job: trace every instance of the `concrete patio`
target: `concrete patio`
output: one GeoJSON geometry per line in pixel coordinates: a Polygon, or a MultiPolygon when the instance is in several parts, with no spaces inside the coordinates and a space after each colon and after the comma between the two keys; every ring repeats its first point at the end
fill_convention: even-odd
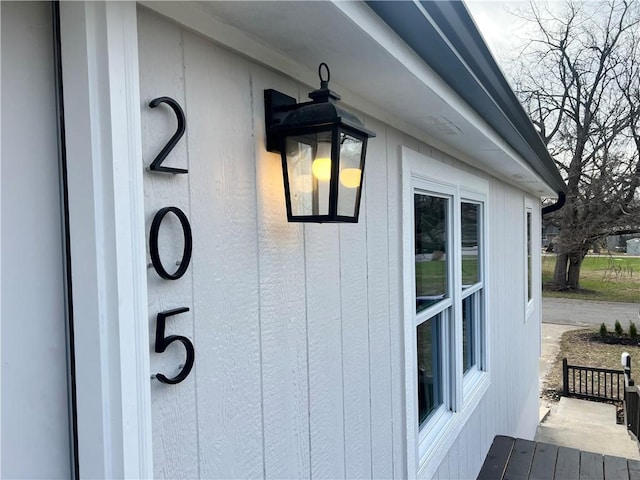
{"type": "MultiPolygon", "coordinates": [[[[640,450],[637,443],[629,435],[625,426],[616,424],[616,411],[614,405],[562,397],[558,403],[541,397],[540,410],[540,422],[534,439],[539,442],[549,443],[589,452],[640,460],[640,450]]],[[[553,362],[558,354],[560,337],[565,332],[579,327],[546,323],[542,323],[542,354],[540,360],[540,386],[541,392],[545,387],[545,379],[553,362]]],[[[591,314],[594,318],[601,317],[605,313],[597,311],[598,302],[592,302],[591,314]]],[[[565,305],[569,310],[564,313],[565,318],[571,316],[570,305],[565,305]]]]}
{"type": "Polygon", "coordinates": [[[590,401],[562,397],[558,403],[549,413],[538,427],[534,441],[553,444],[601,454],[640,460],[640,451],[636,442],[629,435],[625,426],[616,424],[616,410],[614,405],[590,401]]]}

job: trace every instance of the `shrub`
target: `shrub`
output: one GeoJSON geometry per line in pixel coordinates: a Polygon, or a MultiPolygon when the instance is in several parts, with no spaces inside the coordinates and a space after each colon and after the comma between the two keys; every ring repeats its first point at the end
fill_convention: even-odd
{"type": "Polygon", "coordinates": [[[636,339],[638,335],[637,328],[634,322],[630,322],[629,329],[629,334],[631,338],[636,339]]]}
{"type": "Polygon", "coordinates": [[[608,332],[607,333],[607,328],[604,322],[603,322],[600,327],[599,332],[602,337],[604,337],[606,336],[608,332]]]}
{"type": "Polygon", "coordinates": [[[614,328],[616,335],[621,335],[625,332],[624,331],[619,321],[617,320],[616,320],[614,328]]]}

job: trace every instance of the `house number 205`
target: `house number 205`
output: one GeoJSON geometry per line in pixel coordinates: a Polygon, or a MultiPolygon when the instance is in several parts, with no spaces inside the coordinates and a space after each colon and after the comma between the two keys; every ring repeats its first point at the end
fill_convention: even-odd
{"type": "MultiPolygon", "coordinates": [[[[188,219],[184,212],[175,206],[169,206],[160,209],[155,215],[151,225],[149,239],[149,248],[153,268],[160,277],[169,281],[174,281],[179,279],[185,274],[190,262],[192,251],[192,240],[191,227],[188,219]],[[176,216],[180,223],[183,235],[184,245],[182,256],[178,263],[178,268],[172,272],[165,268],[159,253],[158,240],[160,226],[168,213],[176,216]]],[[[178,384],[187,378],[193,367],[195,359],[195,350],[192,342],[186,337],[179,335],[173,335],[165,336],[166,321],[170,317],[190,311],[188,307],[180,307],[158,313],[156,319],[155,353],[163,353],[169,345],[175,342],[181,343],[186,350],[186,360],[179,373],[173,377],[168,377],[159,372],[154,377],[163,384],[178,384]]],[[[163,103],[167,104],[173,111],[177,119],[178,126],[176,131],[150,165],[149,172],[156,173],[187,174],[188,170],[161,165],[185,132],[186,121],[183,110],[175,100],[169,97],[158,97],[150,102],[149,107],[154,108],[163,103]]]]}

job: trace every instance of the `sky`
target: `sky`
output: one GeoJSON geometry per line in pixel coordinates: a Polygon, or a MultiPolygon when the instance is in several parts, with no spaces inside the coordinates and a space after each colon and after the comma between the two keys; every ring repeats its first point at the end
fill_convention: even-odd
{"type": "Polygon", "coordinates": [[[466,0],[465,3],[481,33],[495,58],[500,64],[508,59],[524,41],[524,35],[527,29],[526,23],[509,12],[516,11],[521,8],[525,8],[529,5],[528,1],[513,0],[509,1],[479,0],[466,0]]]}
{"type": "MultiPolygon", "coordinates": [[[[517,14],[527,14],[531,11],[530,0],[464,0],[467,7],[494,57],[501,67],[511,59],[517,57],[529,40],[536,36],[537,27],[531,22],[518,18],[517,14]]],[[[556,14],[561,14],[564,8],[564,2],[557,0],[531,0],[538,6],[543,17],[556,14]]],[[[595,6],[600,1],[588,1],[595,6]]]]}

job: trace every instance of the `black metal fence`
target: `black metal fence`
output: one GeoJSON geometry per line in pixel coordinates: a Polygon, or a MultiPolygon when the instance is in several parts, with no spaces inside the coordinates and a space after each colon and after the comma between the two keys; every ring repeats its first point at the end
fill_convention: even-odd
{"type": "Polygon", "coordinates": [[[625,421],[628,430],[632,433],[636,440],[638,439],[640,428],[640,388],[631,381],[630,380],[630,385],[625,388],[624,412],[625,416],[625,421]]]}
{"type": "Polygon", "coordinates": [[[627,352],[623,352],[621,359],[621,362],[625,369],[626,379],[625,385],[624,410],[624,421],[631,436],[637,443],[640,429],[640,389],[631,377],[631,357],[627,352]]]}
{"type": "Polygon", "coordinates": [[[625,399],[625,385],[624,370],[618,370],[583,366],[569,365],[565,357],[563,360],[563,392],[564,396],[570,396],[584,399],[597,400],[608,400],[621,401],[625,399]]]}

